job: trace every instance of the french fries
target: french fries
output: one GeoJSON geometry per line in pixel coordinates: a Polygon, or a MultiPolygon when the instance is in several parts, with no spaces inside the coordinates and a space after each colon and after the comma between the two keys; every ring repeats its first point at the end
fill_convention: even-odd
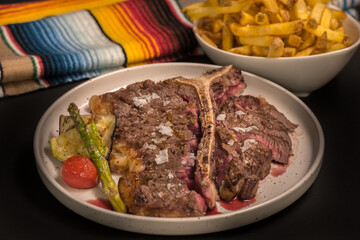
{"type": "Polygon", "coordinates": [[[231,20],[229,14],[225,14],[223,20],[225,24],[224,25],[222,29],[222,49],[227,50],[233,48],[233,35],[226,23],[231,20]]]}
{"type": "Polygon", "coordinates": [[[326,4],[329,0],[210,0],[203,2],[194,4],[182,9],[192,21],[197,20],[197,26],[196,30],[203,39],[211,45],[218,48],[232,53],[252,56],[273,57],[291,57],[304,56],[334,51],[348,47],[352,44],[342,25],[342,21],[346,18],[346,14],[342,11],[328,8],[326,4]]]}
{"type": "Polygon", "coordinates": [[[254,36],[280,35],[284,36],[295,33],[301,31],[301,30],[303,26],[303,22],[300,20],[296,20],[294,21],[283,23],[278,23],[262,25],[242,26],[241,26],[236,23],[231,23],[229,26],[234,35],[239,36],[247,37],[254,36]]]}

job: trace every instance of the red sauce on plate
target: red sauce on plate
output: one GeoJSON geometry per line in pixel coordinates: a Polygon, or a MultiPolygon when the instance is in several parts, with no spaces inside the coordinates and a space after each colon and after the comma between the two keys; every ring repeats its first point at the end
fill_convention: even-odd
{"type": "Polygon", "coordinates": [[[92,200],[88,200],[87,202],[99,207],[110,210],[113,210],[111,204],[109,200],[101,198],[97,198],[99,199],[92,200]]]}
{"type": "MultiPolygon", "coordinates": [[[[233,200],[229,202],[221,201],[220,202],[220,206],[225,209],[233,211],[241,209],[248,206],[256,201],[255,197],[254,197],[249,200],[244,200],[244,201],[236,199],[233,200]]],[[[218,211],[217,207],[215,207],[207,212],[206,215],[206,216],[219,214],[223,213],[218,211]]]]}
{"type": "Polygon", "coordinates": [[[204,214],[207,216],[220,214],[222,213],[218,211],[216,205],[214,208],[206,212],[208,213],[204,214]]]}
{"type": "Polygon", "coordinates": [[[290,165],[288,164],[283,165],[281,164],[277,164],[273,163],[271,168],[270,173],[271,176],[276,177],[280,176],[285,173],[287,168],[290,165]]]}
{"type": "Polygon", "coordinates": [[[220,201],[220,205],[225,209],[230,210],[232,211],[241,209],[248,206],[256,201],[255,197],[254,197],[248,200],[240,201],[242,200],[235,199],[229,202],[220,201]]]}

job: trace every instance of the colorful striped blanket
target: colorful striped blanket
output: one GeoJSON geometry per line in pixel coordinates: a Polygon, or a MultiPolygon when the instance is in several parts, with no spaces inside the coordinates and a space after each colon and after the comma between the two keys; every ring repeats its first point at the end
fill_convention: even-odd
{"type": "MultiPolygon", "coordinates": [[[[11,4],[0,5],[0,98],[22,94],[44,88],[57,86],[70,82],[88,79],[118,69],[136,65],[181,60],[189,56],[201,54],[192,31],[191,24],[181,12],[180,2],[193,3],[197,0],[52,0],[11,4]]],[[[341,8],[346,9],[359,4],[360,0],[333,0],[333,4],[341,8]]],[[[358,18],[358,13],[352,9],[347,12],[358,18]]]]}
{"type": "Polygon", "coordinates": [[[46,1],[25,3],[10,5],[0,5],[0,97],[16,95],[36,90],[60,85],[69,82],[87,79],[121,68],[135,65],[178,60],[191,55],[197,54],[197,44],[191,29],[191,24],[181,12],[180,6],[176,0],[131,0],[127,1],[101,0],[52,0],[46,1]]]}

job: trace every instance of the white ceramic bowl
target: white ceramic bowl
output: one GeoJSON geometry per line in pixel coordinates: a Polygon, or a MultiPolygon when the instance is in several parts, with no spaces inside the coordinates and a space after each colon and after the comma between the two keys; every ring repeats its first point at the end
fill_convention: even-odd
{"type": "MultiPolygon", "coordinates": [[[[348,15],[343,24],[346,32],[350,37],[353,42],[351,46],[337,51],[315,55],[300,57],[292,57],[272,58],[249,56],[231,53],[214,47],[206,43],[195,31],[195,35],[199,44],[209,58],[215,63],[219,65],[227,65],[232,64],[242,70],[253,73],[266,78],[286,88],[298,96],[304,97],[308,95],[313,91],[323,86],[332,80],[343,68],[351,58],[356,51],[360,44],[360,25],[358,21],[348,15]]],[[[195,22],[194,28],[197,27],[195,22]]]]}

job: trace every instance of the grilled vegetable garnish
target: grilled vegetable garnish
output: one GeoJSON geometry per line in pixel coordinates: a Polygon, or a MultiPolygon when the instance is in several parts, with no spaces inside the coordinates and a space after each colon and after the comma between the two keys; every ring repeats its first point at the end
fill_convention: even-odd
{"type": "MultiPolygon", "coordinates": [[[[54,137],[49,140],[50,147],[53,154],[56,158],[63,162],[67,159],[72,156],[81,156],[90,157],[86,148],[78,132],[75,127],[74,123],[70,116],[66,116],[62,115],[59,120],[59,136],[54,137]]],[[[94,139],[97,147],[100,151],[106,158],[110,152],[112,135],[114,131],[115,125],[115,115],[83,115],[81,116],[94,139]]]]}
{"type": "Polygon", "coordinates": [[[78,107],[73,103],[71,103],[68,108],[70,115],[74,122],[75,126],[81,137],[90,156],[90,158],[96,166],[102,185],[102,187],[106,195],[109,199],[115,211],[126,213],[126,207],[123,202],[120,196],[115,182],[111,175],[109,166],[107,161],[104,157],[100,152],[96,146],[96,142],[91,134],[87,128],[85,122],[80,116],[78,107]]]}

